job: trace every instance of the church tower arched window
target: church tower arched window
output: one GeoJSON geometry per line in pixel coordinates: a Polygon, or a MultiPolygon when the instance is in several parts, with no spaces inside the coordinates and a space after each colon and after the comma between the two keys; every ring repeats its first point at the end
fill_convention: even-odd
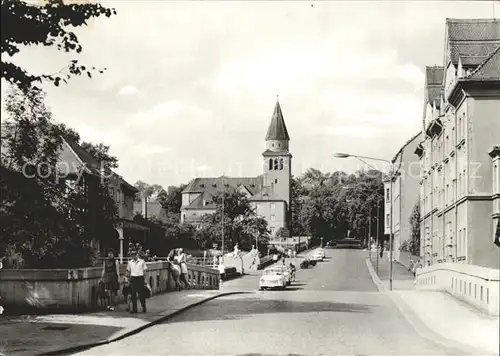
{"type": "Polygon", "coordinates": [[[280,158],[279,165],[279,170],[283,170],[283,158],[280,158]]]}
{"type": "Polygon", "coordinates": [[[273,170],[273,159],[269,159],[269,170],[273,170]]]}
{"type": "Polygon", "coordinates": [[[274,170],[278,170],[279,169],[278,160],[279,159],[275,159],[274,162],[274,170]]]}

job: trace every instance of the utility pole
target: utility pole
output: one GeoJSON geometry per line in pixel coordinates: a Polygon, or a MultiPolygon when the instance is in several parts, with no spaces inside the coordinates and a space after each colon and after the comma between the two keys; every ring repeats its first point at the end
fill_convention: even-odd
{"type": "Polygon", "coordinates": [[[369,222],[368,243],[369,253],[370,263],[371,261],[371,228],[371,206],[370,204],[369,211],[369,222]]]}
{"type": "Polygon", "coordinates": [[[222,180],[223,188],[222,203],[222,207],[221,226],[222,237],[221,239],[222,245],[221,249],[222,253],[222,261],[224,261],[224,216],[225,218],[224,211],[225,193],[226,192],[225,187],[224,175],[223,174],[222,180]]]}

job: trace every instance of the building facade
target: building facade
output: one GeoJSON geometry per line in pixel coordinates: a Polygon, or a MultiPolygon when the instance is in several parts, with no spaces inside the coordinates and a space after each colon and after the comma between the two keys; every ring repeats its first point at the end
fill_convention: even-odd
{"type": "Polygon", "coordinates": [[[384,180],[384,201],[386,214],[384,234],[389,236],[391,223],[390,214],[390,207],[391,201],[393,206],[392,219],[393,244],[394,258],[400,261],[400,249],[403,244],[407,244],[411,241],[412,231],[410,220],[411,215],[415,206],[419,201],[420,162],[414,153],[421,140],[421,134],[420,132],[407,141],[392,160],[394,166],[395,174],[392,181],[392,198],[391,195],[391,179],[384,180]]]}
{"type": "Polygon", "coordinates": [[[465,20],[447,19],[446,24],[444,66],[440,67],[427,67],[426,94],[424,103],[423,140],[415,151],[422,163],[421,186],[421,252],[426,266],[444,262],[458,262],[499,269],[499,249],[493,244],[498,218],[498,152],[496,148],[500,140],[500,20],[465,20]]]}
{"type": "MultiPolygon", "coordinates": [[[[58,164],[59,168],[64,170],[67,185],[71,186],[76,180],[83,180],[84,184],[90,188],[85,190],[88,199],[92,199],[93,190],[92,186],[99,184],[104,178],[107,182],[109,191],[117,207],[118,218],[118,222],[115,228],[116,241],[111,247],[123,257],[127,256],[128,251],[128,242],[140,240],[145,238],[149,229],[133,220],[134,214],[134,202],[135,196],[138,190],[126,181],[119,175],[109,169],[103,168],[103,162],[98,161],[79,145],[68,138],[64,138],[60,154],[60,158],[58,164]]],[[[94,242],[94,247],[104,252],[98,244],[94,242]]]]}
{"type": "Polygon", "coordinates": [[[292,156],[289,150],[289,137],[279,102],[277,101],[265,139],[266,150],[262,153],[263,161],[263,174],[256,177],[229,177],[223,176],[215,178],[196,178],[189,183],[182,193],[181,222],[189,222],[200,228],[203,215],[216,212],[216,206],[213,202],[213,196],[224,191],[237,190],[247,196],[258,215],[266,219],[272,236],[281,228],[288,228],[291,196],[291,166],[292,156]]]}

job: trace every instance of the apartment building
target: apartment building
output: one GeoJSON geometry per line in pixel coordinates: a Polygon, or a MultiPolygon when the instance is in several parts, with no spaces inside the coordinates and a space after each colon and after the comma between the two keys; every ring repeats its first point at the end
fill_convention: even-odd
{"type": "Polygon", "coordinates": [[[446,23],[444,67],[427,67],[426,74],[422,141],[415,151],[422,163],[420,186],[421,208],[421,253],[427,266],[443,262],[458,262],[499,269],[499,249],[493,244],[499,217],[499,200],[498,145],[500,141],[500,20],[490,19],[469,19],[465,20],[447,19],[446,23]]]}
{"type": "Polygon", "coordinates": [[[394,166],[395,174],[393,179],[392,196],[391,195],[390,179],[384,180],[384,200],[386,216],[385,215],[384,234],[389,236],[391,220],[390,217],[391,200],[393,205],[393,216],[392,223],[394,259],[400,260],[400,251],[403,244],[410,242],[412,233],[411,229],[410,218],[415,205],[419,203],[419,191],[420,163],[419,159],[413,153],[421,141],[421,132],[419,132],[404,144],[392,160],[394,166]]]}

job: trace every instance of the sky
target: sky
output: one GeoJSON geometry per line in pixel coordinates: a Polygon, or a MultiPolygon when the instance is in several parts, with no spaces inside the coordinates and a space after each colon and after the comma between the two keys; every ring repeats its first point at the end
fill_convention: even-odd
{"type": "MultiPolygon", "coordinates": [[[[312,166],[325,172],[340,170],[351,172],[366,166],[354,159],[335,159],[332,154],[340,152],[391,159],[407,141],[421,130],[425,65],[442,65],[443,59],[445,18],[489,18],[500,15],[500,3],[496,6],[491,2],[330,1],[313,2],[229,1],[127,1],[103,2],[117,10],[117,16],[90,20],[89,26],[75,30],[83,49],[82,54],[65,54],[53,48],[25,48],[11,60],[36,73],[53,73],[64,67],[71,59],[78,59],[84,64],[107,69],[104,74],[73,78],[68,84],[58,87],[46,86],[47,102],[56,120],[76,129],[84,140],[111,145],[111,153],[119,158],[118,173],[132,184],[138,180],[165,186],[187,184],[193,177],[230,176],[255,176],[262,173],[266,133],[278,95],[290,138],[290,150],[293,156],[292,172],[296,177],[312,166]]],[[[384,163],[373,162],[373,167],[384,170],[384,163]]],[[[3,99],[6,86],[2,85],[3,99]]]]}

